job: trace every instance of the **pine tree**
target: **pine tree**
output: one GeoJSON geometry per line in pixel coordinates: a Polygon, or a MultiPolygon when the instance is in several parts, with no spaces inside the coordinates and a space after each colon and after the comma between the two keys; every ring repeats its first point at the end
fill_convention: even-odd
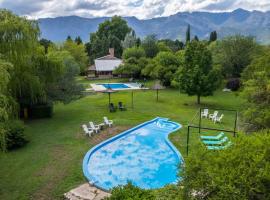
{"type": "Polygon", "coordinates": [[[197,35],[195,35],[194,39],[195,41],[199,41],[199,39],[197,35]]]}
{"type": "Polygon", "coordinates": [[[66,39],[66,41],[73,41],[70,35],[68,35],[66,39]]]}
{"type": "Polygon", "coordinates": [[[83,43],[81,37],[79,36],[77,37],[76,37],[74,41],[76,42],[74,43],[77,43],[79,45],[83,43]]]}
{"type": "Polygon", "coordinates": [[[217,32],[216,31],[212,31],[210,34],[210,36],[209,41],[212,42],[217,40],[217,32]]]}
{"type": "Polygon", "coordinates": [[[190,43],[190,26],[189,23],[187,28],[186,35],[186,45],[189,41],[190,43]]]}

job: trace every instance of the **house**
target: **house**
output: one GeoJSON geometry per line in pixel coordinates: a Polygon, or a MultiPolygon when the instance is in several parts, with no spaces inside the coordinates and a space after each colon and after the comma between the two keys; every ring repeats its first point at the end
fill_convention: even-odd
{"type": "Polygon", "coordinates": [[[97,77],[102,78],[113,77],[113,70],[117,68],[121,63],[122,65],[122,60],[114,56],[114,48],[109,48],[109,54],[105,56],[98,58],[94,60],[94,65],[91,65],[88,69],[88,77],[97,77]]]}

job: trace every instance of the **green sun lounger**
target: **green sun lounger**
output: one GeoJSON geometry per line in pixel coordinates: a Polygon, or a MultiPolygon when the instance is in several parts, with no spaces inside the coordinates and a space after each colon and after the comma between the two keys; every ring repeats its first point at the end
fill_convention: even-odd
{"type": "Polygon", "coordinates": [[[206,145],[207,149],[212,150],[222,150],[227,148],[232,145],[231,141],[229,141],[226,145],[222,146],[207,146],[206,145]]]}
{"type": "Polygon", "coordinates": [[[220,145],[224,143],[229,140],[228,137],[224,136],[226,137],[224,137],[220,140],[215,141],[215,140],[210,141],[212,140],[202,140],[203,143],[207,145],[220,145]]]}
{"type": "Polygon", "coordinates": [[[223,131],[222,133],[221,131],[218,135],[214,136],[203,136],[205,135],[199,136],[202,138],[200,139],[207,140],[220,140],[224,135],[223,131]]]}

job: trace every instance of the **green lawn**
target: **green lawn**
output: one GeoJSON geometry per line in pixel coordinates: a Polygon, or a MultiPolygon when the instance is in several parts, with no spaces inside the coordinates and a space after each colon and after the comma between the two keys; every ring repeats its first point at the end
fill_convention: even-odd
{"type": "MultiPolygon", "coordinates": [[[[163,117],[167,117],[174,121],[181,123],[184,127],[179,131],[170,135],[171,140],[184,156],[186,147],[186,126],[190,121],[194,124],[198,124],[198,118],[193,119],[199,107],[195,102],[197,97],[189,97],[184,94],[180,94],[178,90],[167,89],[160,92],[160,101],[156,102],[155,91],[138,91],[134,92],[134,109],[130,109],[131,103],[131,92],[119,92],[112,94],[112,102],[122,101],[128,106],[128,110],[124,112],[109,113],[107,109],[108,98],[108,94],[91,94],[81,99],[66,105],[60,104],[55,105],[54,117],[50,119],[37,120],[26,122],[26,133],[31,142],[21,149],[4,154],[0,153],[0,199],[61,199],[63,193],[85,181],[82,171],[82,160],[85,153],[92,147],[91,139],[84,137],[80,129],[80,125],[89,121],[101,122],[103,116],[107,116],[114,121],[115,125],[122,127],[130,127],[151,119],[157,116],[163,117]]],[[[239,109],[243,102],[239,97],[232,93],[226,93],[219,91],[211,97],[202,98],[202,106],[215,107],[233,109],[239,109]]],[[[214,125],[208,120],[203,120],[203,125],[224,128],[228,128],[232,129],[233,123],[233,117],[232,113],[225,113],[224,123],[220,125],[214,125]]],[[[191,155],[196,150],[195,146],[198,141],[197,135],[194,130],[191,136],[191,155]]],[[[91,82],[82,79],[77,79],[86,86],[91,82]]],[[[119,80],[112,79],[110,82],[119,82],[119,80]]]]}

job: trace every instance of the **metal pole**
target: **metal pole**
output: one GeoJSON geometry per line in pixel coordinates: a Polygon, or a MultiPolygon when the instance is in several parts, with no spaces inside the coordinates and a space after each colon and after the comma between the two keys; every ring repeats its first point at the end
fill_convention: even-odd
{"type": "Polygon", "coordinates": [[[234,138],[236,135],[236,131],[237,121],[238,115],[236,110],[235,118],[234,131],[234,138]]]}
{"type": "Polygon", "coordinates": [[[157,94],[157,102],[158,100],[158,89],[156,90],[157,94]]]}
{"type": "Polygon", "coordinates": [[[109,106],[111,102],[110,93],[110,91],[108,94],[109,94],[109,106]]]}
{"type": "Polygon", "coordinates": [[[188,126],[187,140],[186,149],[187,156],[188,156],[189,148],[189,136],[190,126],[188,126]]]}
{"type": "Polygon", "coordinates": [[[199,114],[199,134],[201,134],[201,109],[200,107],[199,114]]]}

